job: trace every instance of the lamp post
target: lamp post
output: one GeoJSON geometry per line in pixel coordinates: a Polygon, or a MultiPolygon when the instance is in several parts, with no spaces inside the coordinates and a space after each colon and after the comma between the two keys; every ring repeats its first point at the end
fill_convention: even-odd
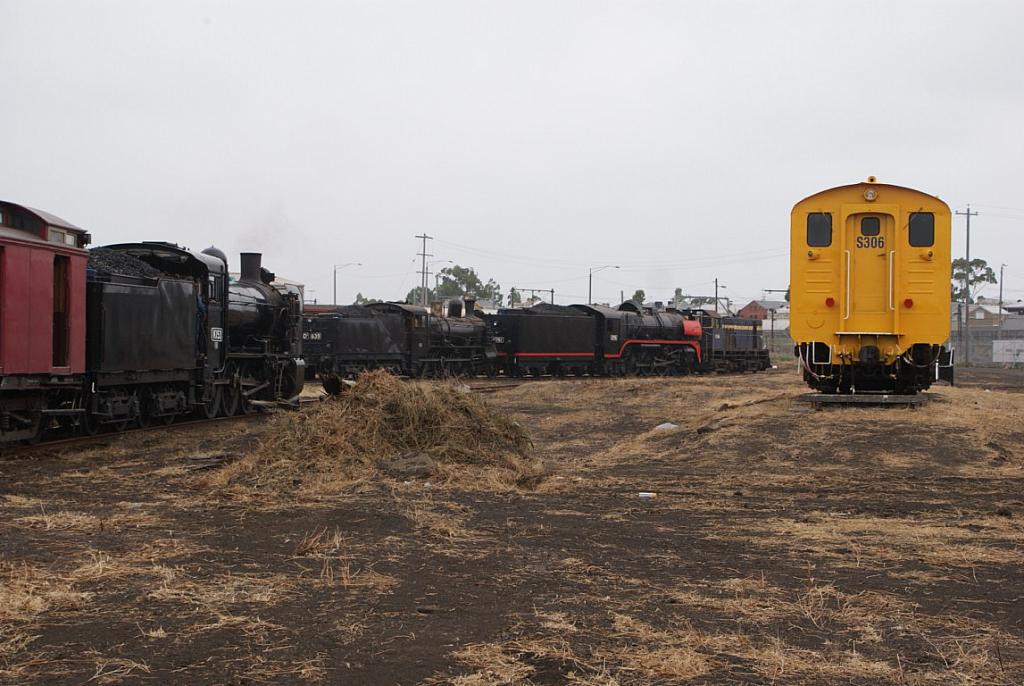
{"type": "Polygon", "coordinates": [[[719,311],[719,297],[718,293],[720,288],[723,289],[728,288],[724,285],[720,285],[718,278],[715,278],[715,309],[716,315],[719,311]]]}
{"type": "Polygon", "coordinates": [[[588,277],[588,304],[593,304],[592,291],[592,284],[593,274],[609,268],[619,269],[619,265],[605,265],[598,267],[593,267],[589,268],[588,277]]]}
{"type": "Polygon", "coordinates": [[[1003,319],[1003,277],[1006,264],[1001,264],[1000,268],[999,289],[999,311],[998,313],[999,317],[1000,329],[1002,327],[1003,319]]]}
{"type": "Polygon", "coordinates": [[[352,266],[362,266],[361,263],[355,262],[352,262],[339,265],[333,265],[333,277],[334,281],[333,286],[333,303],[336,307],[337,303],[337,271],[345,267],[352,266]]]}

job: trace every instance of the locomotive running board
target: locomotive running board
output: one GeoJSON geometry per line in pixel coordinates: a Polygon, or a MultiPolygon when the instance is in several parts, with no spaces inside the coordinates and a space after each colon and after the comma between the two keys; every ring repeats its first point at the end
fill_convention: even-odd
{"type": "Polygon", "coordinates": [[[891,394],[839,394],[807,393],[798,396],[797,400],[810,403],[817,409],[821,409],[825,405],[860,405],[864,406],[897,405],[908,406],[913,408],[928,401],[930,395],[924,394],[909,395],[891,394]]]}

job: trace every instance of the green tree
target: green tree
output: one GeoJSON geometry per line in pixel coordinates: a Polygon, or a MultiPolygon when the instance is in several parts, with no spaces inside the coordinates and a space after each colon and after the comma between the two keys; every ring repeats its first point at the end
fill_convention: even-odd
{"type": "Polygon", "coordinates": [[[972,259],[969,264],[965,258],[957,258],[952,261],[951,286],[951,295],[954,302],[962,302],[966,293],[968,303],[974,303],[978,291],[986,284],[996,284],[997,280],[992,268],[988,266],[986,261],[982,259],[972,259]]]}
{"type": "Polygon", "coordinates": [[[364,296],[360,293],[357,293],[356,297],[353,304],[358,305],[366,305],[383,302],[381,300],[373,298],[368,298],[364,296]]]}
{"type": "Polygon", "coordinates": [[[440,282],[434,295],[440,299],[462,297],[466,295],[473,295],[482,300],[490,300],[500,305],[503,298],[500,285],[492,279],[483,282],[473,268],[456,265],[440,270],[440,282]]]}
{"type": "MultiPolygon", "coordinates": [[[[405,298],[405,302],[411,304],[419,305],[423,303],[422,296],[423,290],[421,286],[418,286],[409,291],[405,298]]],[[[433,289],[428,288],[426,292],[426,301],[428,304],[436,297],[433,289]]]]}
{"type": "Polygon", "coordinates": [[[644,290],[638,288],[630,299],[642,305],[645,301],[646,297],[644,290]]]}

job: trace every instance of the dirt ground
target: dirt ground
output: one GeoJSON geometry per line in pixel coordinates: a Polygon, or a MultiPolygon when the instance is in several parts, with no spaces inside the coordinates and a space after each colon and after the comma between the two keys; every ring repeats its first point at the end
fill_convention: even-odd
{"type": "Polygon", "coordinates": [[[37,449],[0,456],[0,683],[376,684],[1024,684],[1024,492],[1024,395],[980,377],[963,387],[934,389],[929,403],[919,408],[813,408],[794,399],[805,390],[790,367],[767,374],[673,379],[539,381],[487,394],[528,428],[549,475],[531,490],[439,486],[421,479],[369,478],[342,490],[290,501],[230,496],[207,485],[219,464],[251,449],[265,423],[261,418],[113,437],[86,446],[37,449]]]}

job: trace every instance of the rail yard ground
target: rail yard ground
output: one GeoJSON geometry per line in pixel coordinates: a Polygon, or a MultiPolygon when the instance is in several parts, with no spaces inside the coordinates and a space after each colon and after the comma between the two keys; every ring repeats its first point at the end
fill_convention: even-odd
{"type": "Polygon", "coordinates": [[[252,493],[217,476],[256,449],[271,423],[258,418],[105,438],[98,442],[9,453],[0,458],[0,683],[85,683],[604,684],[1018,684],[1024,682],[1024,385],[1016,370],[966,374],[964,386],[934,388],[929,404],[918,408],[813,408],[794,399],[805,390],[789,365],[772,373],[692,378],[540,381],[490,391],[485,401],[506,407],[533,439],[529,458],[543,464],[543,475],[513,483],[467,474],[441,485],[419,475],[415,458],[388,474],[371,471],[346,483],[295,484],[294,491],[252,493]]]}

